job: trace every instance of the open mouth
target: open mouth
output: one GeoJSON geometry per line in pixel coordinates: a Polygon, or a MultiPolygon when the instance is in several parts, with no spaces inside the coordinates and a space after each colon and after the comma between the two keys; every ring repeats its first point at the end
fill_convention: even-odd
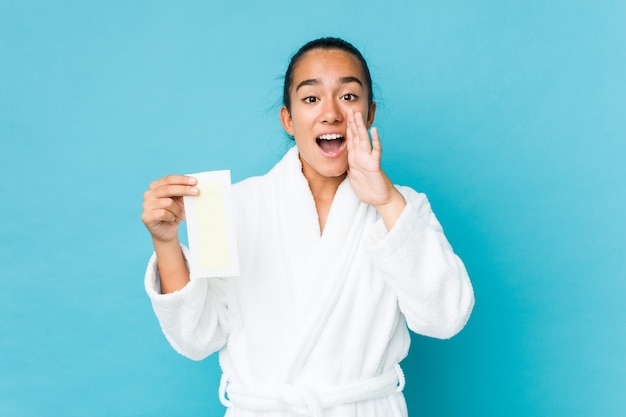
{"type": "Polygon", "coordinates": [[[316,142],[323,152],[329,154],[333,154],[337,153],[341,150],[345,140],[344,136],[340,134],[325,134],[316,138],[316,142]]]}

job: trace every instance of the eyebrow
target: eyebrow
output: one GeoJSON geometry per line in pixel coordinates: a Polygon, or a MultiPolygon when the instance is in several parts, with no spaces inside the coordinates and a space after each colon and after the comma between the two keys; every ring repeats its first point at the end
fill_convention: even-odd
{"type": "MultiPolygon", "coordinates": [[[[360,79],[356,77],[352,76],[347,76],[339,78],[339,84],[346,84],[354,82],[359,84],[362,88],[363,85],[360,79]]],[[[318,85],[322,82],[318,79],[306,79],[308,80],[304,80],[298,84],[295,91],[297,92],[301,87],[308,86],[318,85]]]]}

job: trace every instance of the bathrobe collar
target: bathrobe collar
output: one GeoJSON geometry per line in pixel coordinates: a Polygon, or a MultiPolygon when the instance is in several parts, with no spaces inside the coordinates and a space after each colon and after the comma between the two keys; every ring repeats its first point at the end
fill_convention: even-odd
{"type": "Polygon", "coordinates": [[[367,217],[372,215],[371,207],[360,201],[353,191],[347,178],[340,184],[332,203],[323,234],[320,235],[318,218],[314,200],[307,181],[303,174],[297,146],[293,146],[271,172],[278,187],[278,210],[280,217],[280,229],[278,233],[284,253],[286,267],[289,272],[285,285],[291,288],[294,299],[295,319],[298,320],[300,337],[294,338],[293,358],[287,362],[290,366],[285,377],[288,381],[295,376],[306,361],[307,357],[313,348],[324,323],[332,312],[340,295],[357,249],[364,233],[367,217]]]}

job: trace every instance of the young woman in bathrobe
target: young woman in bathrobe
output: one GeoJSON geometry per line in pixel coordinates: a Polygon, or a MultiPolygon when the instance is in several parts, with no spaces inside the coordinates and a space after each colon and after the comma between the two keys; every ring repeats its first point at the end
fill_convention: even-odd
{"type": "Polygon", "coordinates": [[[403,395],[404,379],[399,363],[408,353],[410,338],[407,328],[416,333],[437,338],[449,338],[464,328],[474,304],[473,291],[463,264],[451,248],[425,196],[407,187],[394,186],[380,166],[381,142],[373,125],[376,109],[369,70],[360,52],[342,39],[324,38],[307,43],[294,55],[287,70],[280,119],[285,131],[295,139],[295,146],[264,176],[250,178],[232,186],[240,266],[239,277],[190,280],[186,261],[187,249],[179,244],[178,227],[184,216],[182,197],[198,194],[195,178],[173,175],[156,180],[145,193],[142,219],[151,234],[155,251],[146,273],[145,286],[165,335],[176,351],[197,361],[217,351],[223,373],[219,394],[228,417],[347,416],[371,417],[408,415],[403,395]]]}

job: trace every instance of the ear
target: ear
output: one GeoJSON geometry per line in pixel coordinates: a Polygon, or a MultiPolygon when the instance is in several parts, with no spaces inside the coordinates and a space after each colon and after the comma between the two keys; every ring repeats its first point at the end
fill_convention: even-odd
{"type": "Polygon", "coordinates": [[[376,110],[376,103],[374,102],[373,101],[368,112],[366,124],[367,128],[369,129],[372,125],[373,124],[376,110]]]}
{"type": "Polygon", "coordinates": [[[284,129],[290,136],[294,136],[293,125],[293,123],[291,115],[289,111],[286,106],[282,106],[280,110],[280,115],[281,123],[284,129]]]}

